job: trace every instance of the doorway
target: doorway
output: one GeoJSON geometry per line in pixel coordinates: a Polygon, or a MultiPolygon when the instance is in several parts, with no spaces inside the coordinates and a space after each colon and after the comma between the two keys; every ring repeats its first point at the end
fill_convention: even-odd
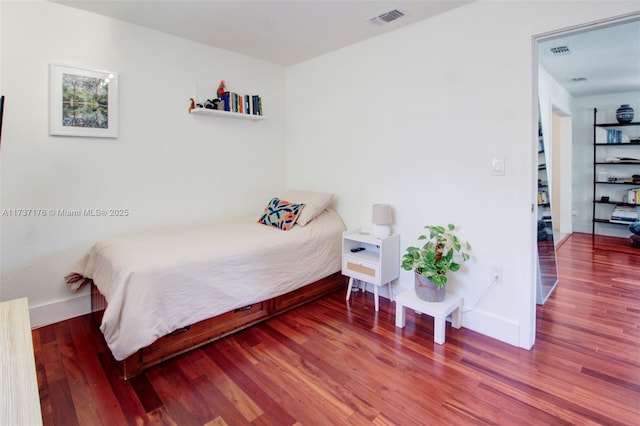
{"type": "MultiPolygon", "coordinates": [[[[534,65],[537,77],[534,82],[540,109],[539,118],[546,145],[545,150],[550,204],[550,219],[553,224],[554,242],[556,246],[574,232],[586,232],[591,227],[593,199],[593,153],[593,120],[586,122],[581,119],[585,103],[591,105],[591,112],[601,98],[609,93],[640,93],[640,73],[636,67],[640,62],[640,12],[627,15],[541,35],[534,38],[535,58],[534,65]],[[617,58],[605,57],[603,53],[617,52],[617,58]]],[[[534,281],[540,282],[540,262],[534,281]]],[[[540,255],[538,246],[534,256],[540,255]]]]}
{"type": "MultiPolygon", "coordinates": [[[[546,138],[553,141],[549,160],[552,190],[552,207],[554,224],[558,233],[557,242],[562,241],[562,237],[573,232],[591,232],[592,220],[593,192],[591,170],[593,166],[592,150],[593,130],[593,108],[608,109],[615,123],[615,109],[622,103],[636,103],[640,113],[640,12],[554,32],[534,37],[536,53],[536,66],[538,74],[536,91],[539,95],[541,118],[546,138]]],[[[625,236],[624,232],[610,226],[602,228],[613,236],[625,236]]]]}

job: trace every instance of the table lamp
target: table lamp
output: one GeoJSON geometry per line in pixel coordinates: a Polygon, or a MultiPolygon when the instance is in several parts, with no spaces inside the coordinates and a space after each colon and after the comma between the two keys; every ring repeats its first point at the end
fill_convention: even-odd
{"type": "Polygon", "coordinates": [[[392,212],[390,204],[374,204],[372,210],[372,221],[375,225],[373,231],[373,235],[377,238],[381,239],[387,237],[391,234],[391,230],[390,226],[392,222],[392,212]]]}

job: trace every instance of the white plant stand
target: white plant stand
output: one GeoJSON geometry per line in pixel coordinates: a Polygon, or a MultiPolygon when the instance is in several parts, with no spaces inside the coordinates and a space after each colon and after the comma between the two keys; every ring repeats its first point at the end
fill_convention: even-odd
{"type": "Polygon", "coordinates": [[[396,297],[396,327],[405,328],[405,308],[412,308],[417,312],[425,314],[434,318],[434,342],[441,345],[445,343],[445,328],[447,315],[451,315],[451,323],[453,328],[460,329],[462,320],[462,298],[456,294],[447,293],[444,300],[440,302],[429,302],[419,299],[416,294],[414,289],[410,289],[400,294],[396,297]]]}

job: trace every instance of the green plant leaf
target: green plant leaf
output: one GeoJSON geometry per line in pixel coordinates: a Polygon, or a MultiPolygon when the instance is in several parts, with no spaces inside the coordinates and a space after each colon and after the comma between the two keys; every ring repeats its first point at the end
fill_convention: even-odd
{"type": "Polygon", "coordinates": [[[458,271],[461,267],[461,263],[470,260],[470,255],[463,250],[471,251],[471,245],[467,242],[462,242],[455,234],[456,225],[449,223],[446,227],[440,226],[430,225],[423,227],[429,231],[429,237],[423,234],[418,237],[418,240],[427,240],[420,248],[412,246],[406,249],[406,253],[402,259],[402,267],[406,270],[413,270],[417,273],[426,277],[439,286],[446,284],[447,280],[447,273],[450,271],[458,271]]]}

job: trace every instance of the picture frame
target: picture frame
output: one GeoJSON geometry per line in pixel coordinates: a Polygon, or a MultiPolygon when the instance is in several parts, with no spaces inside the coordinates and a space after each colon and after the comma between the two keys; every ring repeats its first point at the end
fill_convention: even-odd
{"type": "Polygon", "coordinates": [[[50,134],[57,136],[97,137],[106,138],[118,138],[118,75],[114,72],[95,70],[50,63],[50,134]]]}

